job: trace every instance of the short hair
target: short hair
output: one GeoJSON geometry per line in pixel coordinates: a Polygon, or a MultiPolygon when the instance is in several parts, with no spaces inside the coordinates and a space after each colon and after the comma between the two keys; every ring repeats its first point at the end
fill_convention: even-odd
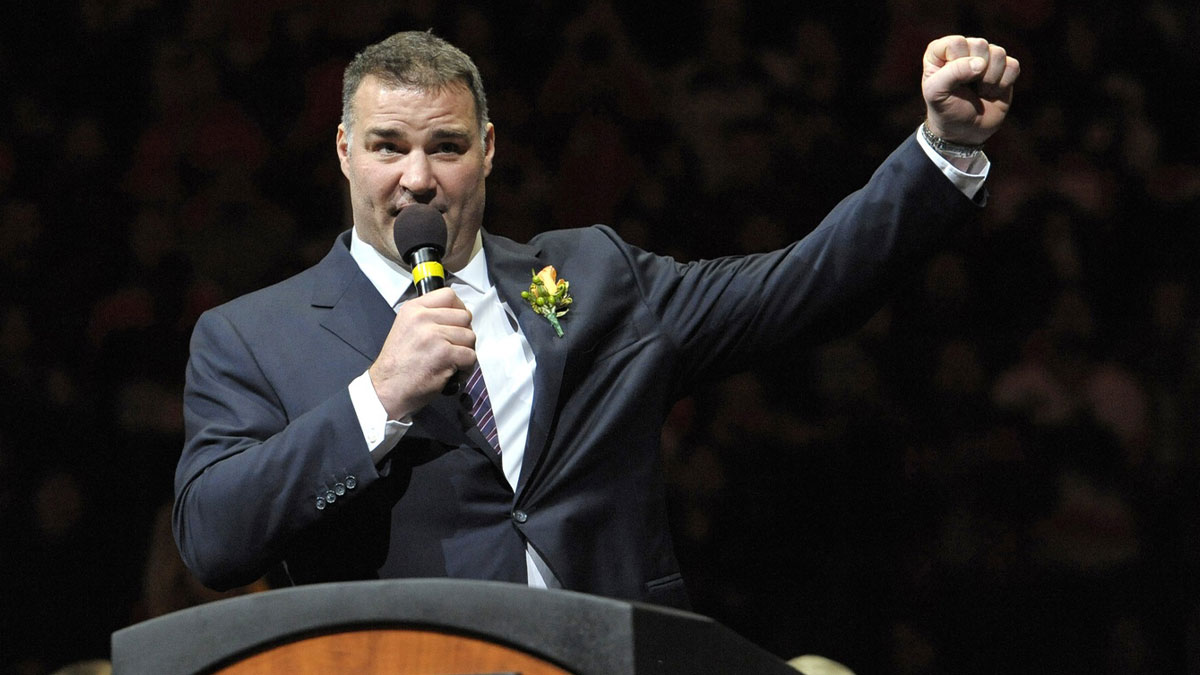
{"type": "Polygon", "coordinates": [[[397,33],[380,42],[370,45],[357,54],[344,71],[342,99],[342,124],[349,133],[354,121],[352,100],[365,76],[374,76],[393,86],[409,86],[425,91],[435,92],[460,83],[468,88],[474,101],[476,118],[482,139],[488,122],[486,96],[479,71],[469,56],[446,41],[427,31],[410,31],[397,33]]]}

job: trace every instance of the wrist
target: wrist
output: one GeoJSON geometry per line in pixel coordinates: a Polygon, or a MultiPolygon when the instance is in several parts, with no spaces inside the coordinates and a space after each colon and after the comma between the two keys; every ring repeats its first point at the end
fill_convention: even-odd
{"type": "Polygon", "coordinates": [[[376,366],[372,365],[367,372],[367,378],[376,399],[383,409],[389,421],[397,421],[405,419],[411,415],[411,406],[408,405],[389,388],[385,387],[383,383],[383,376],[377,373],[376,366]]]}
{"type": "Polygon", "coordinates": [[[944,157],[951,159],[973,160],[982,154],[984,146],[981,144],[975,145],[956,143],[946,139],[931,129],[926,120],[920,127],[920,132],[923,138],[933,150],[944,157]]]}

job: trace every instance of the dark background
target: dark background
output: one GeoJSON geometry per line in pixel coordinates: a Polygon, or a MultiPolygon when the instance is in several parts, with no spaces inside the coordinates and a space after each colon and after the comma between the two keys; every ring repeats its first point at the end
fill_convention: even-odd
{"type": "Polygon", "coordinates": [[[106,656],[112,629],[212,598],[182,571],[165,519],[181,437],[181,389],[189,332],[200,311],[318,261],[349,222],[334,147],[342,69],[356,50],[397,30],[431,27],[472,55],[484,74],[498,145],[485,226],[519,240],[549,228],[608,223],[633,242],[685,259],[774,248],[802,235],[918,126],[920,60],[926,42],[945,33],[979,34],[1007,47],[1023,64],[1013,115],[991,144],[990,203],[859,332],[826,345],[773,356],[756,372],[718,383],[679,404],[664,434],[676,534],[696,607],[783,657],[819,652],[864,673],[1200,673],[1197,613],[1200,359],[1195,258],[1200,195],[1195,89],[1200,78],[1200,8],[1193,2],[1084,3],[1046,0],[838,2],[765,1],[525,3],[86,0],[28,3],[6,8],[0,35],[0,565],[0,670],[38,674],[73,660],[106,656]]]}

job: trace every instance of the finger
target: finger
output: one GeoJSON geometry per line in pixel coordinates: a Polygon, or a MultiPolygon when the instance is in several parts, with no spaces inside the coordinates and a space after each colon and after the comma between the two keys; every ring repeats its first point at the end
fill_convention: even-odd
{"type": "Polygon", "coordinates": [[[473,350],[476,340],[476,335],[472,329],[456,326],[440,326],[438,330],[438,335],[444,340],[452,346],[469,348],[473,350]]]}
{"type": "Polygon", "coordinates": [[[473,347],[458,345],[446,345],[438,353],[438,363],[443,364],[437,370],[444,373],[447,378],[453,377],[457,373],[464,373],[469,374],[474,368],[477,361],[477,354],[473,347]]]}
{"type": "Polygon", "coordinates": [[[419,296],[409,301],[417,305],[427,307],[451,307],[464,308],[466,307],[450,287],[443,287],[419,296]]]}
{"type": "Polygon", "coordinates": [[[927,63],[937,68],[944,66],[947,62],[956,58],[960,58],[967,55],[967,47],[965,38],[961,34],[942,37],[932,41],[927,46],[924,59],[927,63]]]}
{"type": "MultiPolygon", "coordinates": [[[[981,97],[1001,101],[1011,101],[1013,93],[1013,86],[1020,72],[1020,64],[1015,58],[1005,56],[1003,69],[1000,73],[998,81],[994,84],[990,84],[985,81],[979,86],[978,91],[981,97]]],[[[989,71],[985,77],[992,78],[991,67],[989,64],[989,71]]]]}
{"type": "Polygon", "coordinates": [[[1007,56],[1005,69],[999,83],[1001,87],[1009,88],[1013,86],[1019,75],[1021,70],[1019,61],[1015,57],[1007,56]]]}
{"type": "Polygon", "coordinates": [[[469,374],[474,368],[478,358],[476,351],[473,347],[456,347],[452,354],[452,361],[457,371],[469,374]]]}
{"type": "Polygon", "coordinates": [[[929,100],[942,100],[946,98],[958,87],[977,80],[986,67],[987,63],[984,59],[977,57],[964,57],[951,61],[927,78],[924,86],[929,100]]]}
{"type": "Polygon", "coordinates": [[[1006,69],[1007,55],[1003,47],[994,44],[989,45],[987,55],[988,65],[980,81],[990,84],[999,84],[1006,69]]]}
{"type": "Polygon", "coordinates": [[[939,68],[945,64],[946,60],[946,42],[948,38],[940,38],[929,43],[923,56],[925,62],[927,67],[932,66],[935,68],[939,68]]]}
{"type": "Polygon", "coordinates": [[[967,48],[967,55],[987,59],[989,52],[989,44],[987,40],[983,38],[974,37],[966,38],[967,48]]]}
{"type": "Polygon", "coordinates": [[[407,303],[397,312],[391,332],[401,334],[423,327],[451,327],[470,328],[472,316],[468,309],[437,307],[429,308],[407,303]]]}
{"type": "Polygon", "coordinates": [[[969,46],[966,38],[960,35],[946,37],[945,61],[949,62],[969,55],[969,46]]]}
{"type": "MultiPolygon", "coordinates": [[[[466,346],[445,344],[435,353],[435,360],[438,365],[428,372],[439,378],[438,382],[444,385],[460,374],[471,372],[477,359],[477,355],[474,349],[466,346]]],[[[449,391],[443,390],[443,393],[453,393],[453,390],[449,391]]]]}
{"type": "Polygon", "coordinates": [[[457,308],[426,308],[421,311],[417,321],[426,321],[437,325],[469,328],[472,320],[472,316],[469,310],[457,308]]]}
{"type": "Polygon", "coordinates": [[[415,353],[419,354],[418,359],[434,371],[461,369],[474,363],[476,357],[475,348],[475,334],[468,329],[453,327],[438,327],[435,331],[425,336],[415,347],[415,353]]]}

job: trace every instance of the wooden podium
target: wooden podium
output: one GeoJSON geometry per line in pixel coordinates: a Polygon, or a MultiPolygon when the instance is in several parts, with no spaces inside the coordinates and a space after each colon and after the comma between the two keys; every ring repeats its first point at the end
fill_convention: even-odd
{"type": "Polygon", "coordinates": [[[709,618],[686,612],[565,591],[533,589],[516,584],[442,579],[345,582],[296,587],[223,600],[166,615],[115,632],[111,640],[114,675],[218,673],[232,675],[331,673],[378,673],[422,675],[513,675],[730,674],[797,675],[787,664],[709,618]]]}

